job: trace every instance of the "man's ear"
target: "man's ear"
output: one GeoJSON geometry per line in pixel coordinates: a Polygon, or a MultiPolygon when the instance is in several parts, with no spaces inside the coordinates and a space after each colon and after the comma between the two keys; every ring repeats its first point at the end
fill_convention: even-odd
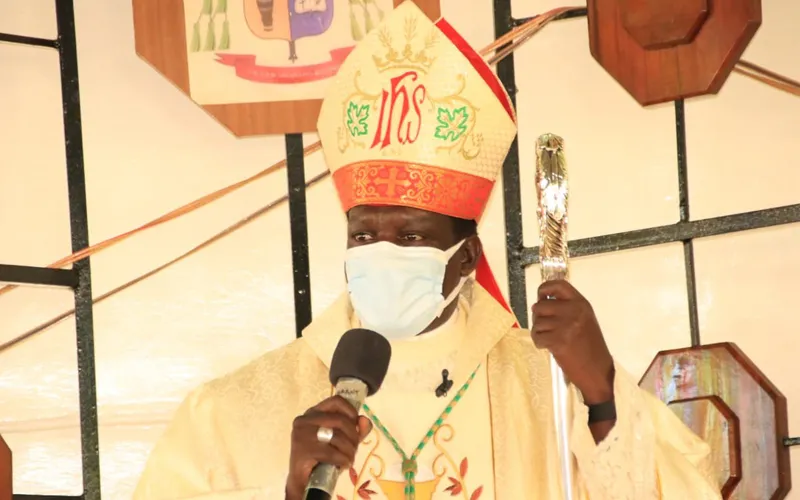
{"type": "Polygon", "coordinates": [[[459,252],[461,255],[461,276],[468,276],[474,271],[482,254],[482,243],[477,235],[474,235],[467,238],[464,242],[459,252]]]}

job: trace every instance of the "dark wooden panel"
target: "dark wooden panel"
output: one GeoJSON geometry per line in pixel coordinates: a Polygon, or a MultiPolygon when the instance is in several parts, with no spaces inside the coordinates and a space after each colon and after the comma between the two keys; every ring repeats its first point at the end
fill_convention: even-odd
{"type": "Polygon", "coordinates": [[[761,24],[761,0],[587,0],[590,48],[593,56],[608,73],[616,80],[643,106],[718,92],[738,61],[761,24]]]}

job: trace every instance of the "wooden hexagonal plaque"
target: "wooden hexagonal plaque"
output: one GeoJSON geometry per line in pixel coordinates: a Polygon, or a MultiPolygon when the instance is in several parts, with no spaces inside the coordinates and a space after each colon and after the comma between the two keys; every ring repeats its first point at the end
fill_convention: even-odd
{"type": "MultiPolygon", "coordinates": [[[[137,54],[238,137],[274,134],[314,132],[322,98],[327,84],[356,43],[390,10],[403,0],[214,0],[133,0],[134,33],[137,54]]],[[[438,19],[440,12],[439,0],[414,0],[431,19],[438,19]]]]}
{"type": "Polygon", "coordinates": [[[659,352],[638,384],[669,405],[682,420],[712,446],[712,459],[720,480],[720,488],[729,498],[738,500],[761,499],[777,500],[785,498],[791,488],[789,449],[782,443],[788,432],[788,419],[786,399],[781,393],[737,346],[731,343],[720,343],[696,347],[659,352]],[[738,420],[738,441],[731,435],[733,416],[738,420]],[[698,404],[703,398],[713,404],[702,409],[698,404]],[[735,478],[737,463],[741,466],[738,482],[735,478]]]}
{"type": "Polygon", "coordinates": [[[592,55],[605,70],[643,106],[689,97],[717,93],[726,80],[761,24],[761,0],[587,0],[590,48],[592,55]]]}

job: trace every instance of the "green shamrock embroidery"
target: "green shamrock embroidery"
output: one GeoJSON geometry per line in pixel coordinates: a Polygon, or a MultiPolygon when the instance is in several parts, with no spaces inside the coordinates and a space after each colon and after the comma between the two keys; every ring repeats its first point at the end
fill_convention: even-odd
{"type": "Polygon", "coordinates": [[[366,122],[369,116],[369,104],[359,105],[353,102],[349,102],[347,110],[347,118],[346,125],[352,137],[367,135],[368,131],[368,126],[366,122]]]}
{"type": "Polygon", "coordinates": [[[452,110],[445,108],[438,108],[437,122],[439,123],[435,130],[434,136],[439,139],[455,142],[465,134],[467,130],[467,123],[469,116],[465,106],[452,110]]]}

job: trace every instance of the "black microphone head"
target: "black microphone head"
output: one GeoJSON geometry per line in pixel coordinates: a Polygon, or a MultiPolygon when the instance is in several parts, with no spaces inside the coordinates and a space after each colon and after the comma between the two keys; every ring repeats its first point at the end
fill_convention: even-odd
{"type": "Polygon", "coordinates": [[[378,391],[387,373],[391,356],[391,347],[388,340],[381,335],[373,331],[365,329],[353,329],[346,332],[341,338],[334,352],[330,367],[330,381],[335,386],[338,380],[344,377],[355,378],[364,382],[368,388],[368,395],[373,395],[378,391]]]}

